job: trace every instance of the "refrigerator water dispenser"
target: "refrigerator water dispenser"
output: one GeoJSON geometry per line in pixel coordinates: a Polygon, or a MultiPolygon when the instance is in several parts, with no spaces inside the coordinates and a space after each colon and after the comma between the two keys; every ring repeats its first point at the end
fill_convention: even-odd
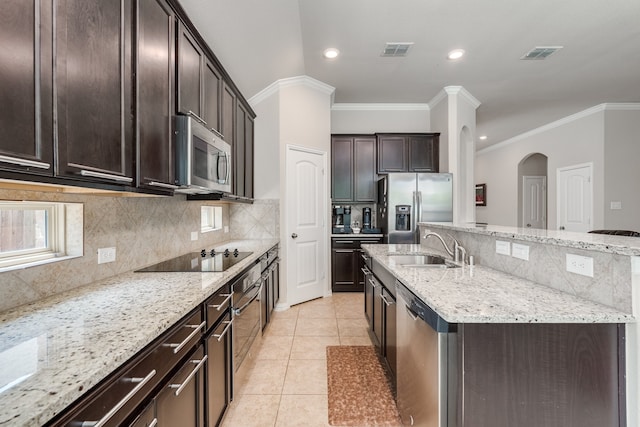
{"type": "Polygon", "coordinates": [[[411,205],[395,205],[396,216],[395,225],[395,230],[400,231],[411,231],[411,205]]]}

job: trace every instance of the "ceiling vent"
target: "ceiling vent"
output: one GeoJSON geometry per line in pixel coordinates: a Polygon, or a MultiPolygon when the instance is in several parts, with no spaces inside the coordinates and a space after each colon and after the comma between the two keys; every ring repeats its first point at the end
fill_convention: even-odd
{"type": "Polygon", "coordinates": [[[385,46],[383,51],[381,55],[383,57],[401,57],[406,56],[410,48],[414,43],[412,42],[388,42],[385,46]]]}
{"type": "Polygon", "coordinates": [[[564,46],[540,46],[534,48],[521,57],[522,60],[543,60],[545,59],[564,46]]]}

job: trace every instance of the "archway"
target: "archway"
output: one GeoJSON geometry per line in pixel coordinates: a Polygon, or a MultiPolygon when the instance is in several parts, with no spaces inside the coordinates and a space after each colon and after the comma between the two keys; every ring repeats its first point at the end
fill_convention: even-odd
{"type": "Polygon", "coordinates": [[[548,159],[546,155],[539,153],[531,153],[523,158],[518,165],[518,180],[517,184],[518,192],[518,219],[517,223],[519,227],[532,228],[547,228],[547,178],[548,174],[547,167],[548,159]]]}

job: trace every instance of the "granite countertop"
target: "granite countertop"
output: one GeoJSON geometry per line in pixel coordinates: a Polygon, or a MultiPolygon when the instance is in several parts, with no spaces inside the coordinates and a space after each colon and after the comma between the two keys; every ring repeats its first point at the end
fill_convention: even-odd
{"type": "Polygon", "coordinates": [[[446,223],[422,222],[418,225],[436,229],[460,231],[497,237],[506,238],[537,243],[543,243],[580,249],[595,250],[600,252],[632,256],[640,256],[640,238],[614,235],[565,231],[545,229],[538,229],[491,225],[478,225],[474,223],[446,223]]]}
{"type": "Polygon", "coordinates": [[[480,265],[470,266],[466,265],[459,268],[427,268],[405,267],[395,263],[393,255],[434,253],[442,255],[436,251],[427,251],[419,245],[407,244],[366,244],[361,247],[395,276],[417,296],[449,323],[626,323],[635,321],[633,316],[610,307],[592,302],[563,292],[480,265]]]}
{"type": "Polygon", "coordinates": [[[156,338],[272,247],[278,243],[277,239],[238,240],[219,245],[215,249],[232,245],[243,251],[253,251],[251,255],[225,272],[215,273],[126,273],[0,314],[0,384],[8,384],[0,389],[0,425],[21,426],[40,426],[61,411],[156,338]]]}

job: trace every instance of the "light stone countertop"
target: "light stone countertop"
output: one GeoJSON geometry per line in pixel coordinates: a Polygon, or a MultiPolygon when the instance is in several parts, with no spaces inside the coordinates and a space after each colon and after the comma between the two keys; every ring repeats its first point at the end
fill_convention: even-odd
{"type": "Polygon", "coordinates": [[[389,271],[417,296],[449,323],[625,323],[634,322],[633,316],[610,307],[592,302],[563,292],[480,265],[451,268],[427,268],[405,267],[395,263],[393,255],[408,254],[442,254],[437,251],[427,251],[418,244],[366,244],[361,247],[389,271]]]}
{"type": "Polygon", "coordinates": [[[640,256],[640,238],[623,236],[554,230],[525,228],[491,225],[477,225],[473,223],[444,223],[422,222],[418,224],[433,229],[460,231],[465,232],[538,243],[590,250],[621,255],[640,256]]]}
{"type": "Polygon", "coordinates": [[[126,273],[0,314],[0,426],[41,426],[142,349],[245,268],[253,263],[269,249],[278,243],[277,239],[237,240],[215,246],[216,250],[231,247],[254,253],[228,270],[220,273],[126,273]]]}

